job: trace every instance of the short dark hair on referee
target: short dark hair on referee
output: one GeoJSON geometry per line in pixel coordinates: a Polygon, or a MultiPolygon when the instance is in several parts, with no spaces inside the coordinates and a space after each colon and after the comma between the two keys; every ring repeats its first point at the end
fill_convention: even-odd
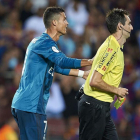
{"type": "Polygon", "coordinates": [[[52,20],[56,19],[57,20],[59,14],[63,12],[65,12],[63,8],[59,7],[50,7],[46,8],[46,10],[44,12],[43,17],[43,21],[46,28],[49,28],[51,25],[52,20]]]}
{"type": "Polygon", "coordinates": [[[129,14],[126,10],[115,8],[113,10],[109,11],[106,15],[106,24],[108,29],[111,34],[115,33],[117,30],[117,26],[119,22],[123,24],[124,26],[126,21],[125,15],[129,15],[129,14]]]}

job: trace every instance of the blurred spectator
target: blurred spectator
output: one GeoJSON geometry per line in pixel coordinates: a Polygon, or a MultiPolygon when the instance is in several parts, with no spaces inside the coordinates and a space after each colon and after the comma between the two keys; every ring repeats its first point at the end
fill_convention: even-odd
{"type": "Polygon", "coordinates": [[[16,132],[18,129],[17,125],[14,119],[12,117],[7,123],[0,128],[0,139],[3,140],[19,140],[17,132],[16,132]]]}
{"type": "Polygon", "coordinates": [[[71,28],[74,33],[78,35],[82,35],[84,32],[85,25],[87,24],[88,15],[88,11],[87,13],[85,5],[80,2],[80,0],[74,0],[72,1],[68,4],[68,5],[66,9],[66,14],[69,24],[69,28],[71,28]]]}
{"type": "Polygon", "coordinates": [[[25,21],[25,20],[31,16],[33,15],[33,14],[32,10],[31,12],[32,4],[30,0],[26,0],[20,12],[20,19],[23,25],[25,21]]]}
{"type": "Polygon", "coordinates": [[[76,79],[75,77],[69,77],[63,76],[63,77],[60,84],[61,84],[61,90],[63,94],[64,99],[66,107],[64,111],[64,118],[68,119],[68,118],[72,116],[76,116],[78,115],[77,100],[75,100],[75,96],[79,89],[79,85],[77,84],[76,79]]]}
{"type": "Polygon", "coordinates": [[[46,109],[47,118],[62,118],[63,116],[63,114],[62,114],[65,108],[65,104],[64,101],[60,87],[60,86],[56,79],[56,73],[54,78],[53,82],[54,81],[51,87],[50,91],[50,95],[48,103],[46,109]]]}
{"type": "Polygon", "coordinates": [[[36,15],[34,15],[29,18],[25,21],[24,28],[26,31],[34,31],[35,33],[35,37],[39,36],[40,35],[45,31],[45,27],[43,21],[43,16],[44,8],[39,8],[36,15]]]}
{"type": "Polygon", "coordinates": [[[32,7],[33,12],[36,13],[38,10],[39,9],[43,7],[46,7],[48,3],[48,0],[29,0],[31,1],[33,6],[32,7]]]}
{"type": "Polygon", "coordinates": [[[140,78],[134,83],[133,88],[135,93],[134,104],[135,105],[139,102],[140,104],[140,78]]]}
{"type": "Polygon", "coordinates": [[[48,5],[46,6],[52,7],[53,6],[57,6],[58,5],[57,2],[59,0],[48,0],[48,5]]]}
{"type": "Polygon", "coordinates": [[[133,60],[130,55],[125,55],[124,60],[125,65],[124,70],[124,72],[122,82],[121,82],[124,87],[128,88],[129,93],[128,96],[130,101],[132,101],[133,100],[135,95],[134,94],[133,88],[133,84],[137,78],[138,74],[137,76],[137,72],[134,66],[134,64],[133,60]]]}
{"type": "MultiPolygon", "coordinates": [[[[22,55],[21,50],[17,48],[12,48],[14,49],[11,49],[5,53],[5,55],[3,57],[1,66],[0,70],[1,74],[3,74],[7,71],[14,71],[15,68],[22,59],[23,56],[22,55]]],[[[8,75],[6,76],[5,74],[5,77],[8,77],[8,75]]],[[[9,74],[10,77],[14,75],[12,75],[10,76],[9,74]]]]}
{"type": "Polygon", "coordinates": [[[21,22],[19,20],[19,12],[15,9],[14,9],[9,12],[11,13],[7,15],[4,19],[1,24],[2,27],[6,29],[8,28],[9,30],[12,29],[13,29],[17,31],[21,31],[21,22]]]}
{"type": "Polygon", "coordinates": [[[59,6],[64,8],[65,7],[67,6],[70,1],[71,0],[62,0],[64,1],[60,0],[57,0],[57,2],[59,6]]]}
{"type": "MultiPolygon", "coordinates": [[[[115,122],[119,134],[120,140],[139,140],[140,134],[139,130],[140,122],[139,116],[140,90],[140,19],[140,0],[123,1],[121,0],[116,1],[114,0],[71,0],[22,0],[1,0],[0,3],[0,65],[0,129],[4,128],[5,123],[11,120],[11,100],[18,86],[22,71],[23,61],[26,49],[30,41],[35,37],[43,33],[45,29],[42,18],[44,9],[48,6],[54,6],[58,5],[63,7],[65,9],[67,18],[69,22],[67,35],[63,36],[58,43],[61,50],[67,55],[71,57],[84,58],[91,58],[95,55],[98,48],[109,34],[105,25],[105,14],[108,10],[116,7],[125,9],[130,12],[130,16],[134,29],[129,40],[124,47],[124,51],[125,67],[122,82],[120,86],[125,87],[129,89],[129,94],[127,100],[121,108],[117,110],[112,105],[111,114],[115,122]]],[[[62,128],[53,126],[52,128],[57,132],[60,128],[61,140],[63,135],[66,140],[78,140],[78,133],[77,126],[78,120],[76,119],[77,115],[77,102],[74,97],[79,88],[85,81],[80,78],[69,77],[60,76],[60,81],[58,80],[54,81],[50,92],[49,111],[52,111],[53,117],[58,115],[62,117],[62,111],[64,111],[65,124],[63,119],[54,121],[58,125],[62,125],[62,128]],[[65,134],[62,133],[66,130],[65,134]],[[60,97],[62,93],[63,97],[60,97]]],[[[54,137],[55,140],[60,138],[54,137]]],[[[91,69],[87,67],[83,69],[91,69]]]]}
{"type": "Polygon", "coordinates": [[[76,47],[76,45],[74,41],[72,40],[74,39],[72,39],[67,35],[63,36],[61,36],[58,42],[60,48],[62,52],[66,54],[68,56],[70,56],[74,54],[76,47]]]}
{"type": "Polygon", "coordinates": [[[127,121],[129,120],[124,119],[123,118],[117,126],[117,131],[119,136],[119,140],[132,140],[132,129],[131,131],[132,127],[132,126],[130,122],[127,121]]]}
{"type": "Polygon", "coordinates": [[[76,116],[71,116],[73,117],[69,117],[67,121],[67,125],[66,130],[64,134],[64,139],[67,140],[79,140],[78,132],[79,126],[79,120],[78,122],[79,118],[76,116]]]}
{"type": "Polygon", "coordinates": [[[8,96],[6,88],[4,85],[0,85],[0,128],[4,123],[8,122],[6,121],[12,117],[11,112],[11,106],[10,108],[11,104],[11,101],[10,96],[8,96]]]}
{"type": "MultiPolygon", "coordinates": [[[[98,0],[88,0],[84,1],[86,2],[86,7],[89,12],[90,14],[93,8],[94,10],[96,6],[97,7],[98,3],[98,0]]],[[[96,9],[97,9],[97,8],[96,8],[96,9]]]]}
{"type": "Polygon", "coordinates": [[[140,101],[135,107],[135,112],[133,118],[133,139],[136,140],[140,140],[140,101]]]}
{"type": "Polygon", "coordinates": [[[102,14],[103,12],[104,17],[109,10],[110,10],[110,3],[108,3],[108,0],[100,0],[99,8],[101,12],[102,14]]]}

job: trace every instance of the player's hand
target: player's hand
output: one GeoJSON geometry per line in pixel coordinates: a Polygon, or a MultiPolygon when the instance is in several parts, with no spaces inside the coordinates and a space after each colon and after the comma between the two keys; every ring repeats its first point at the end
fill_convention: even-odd
{"type": "Polygon", "coordinates": [[[86,80],[89,74],[90,70],[86,71],[84,71],[83,79],[85,79],[86,80]]]}
{"type": "Polygon", "coordinates": [[[94,58],[93,56],[93,58],[88,60],[90,63],[91,61],[91,65],[92,65],[94,58]]]}
{"type": "Polygon", "coordinates": [[[125,98],[127,94],[128,96],[128,89],[124,88],[118,88],[117,93],[117,95],[124,98],[124,96],[125,98]]]}

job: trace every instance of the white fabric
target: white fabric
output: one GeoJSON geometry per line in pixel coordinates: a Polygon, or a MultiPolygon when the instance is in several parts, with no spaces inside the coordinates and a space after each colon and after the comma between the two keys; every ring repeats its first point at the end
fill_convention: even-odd
{"type": "Polygon", "coordinates": [[[79,70],[78,74],[79,75],[77,76],[82,78],[84,74],[84,71],[80,70],[79,70]]]}
{"type": "Polygon", "coordinates": [[[87,24],[88,18],[88,12],[86,10],[85,4],[84,6],[81,2],[80,4],[79,2],[78,9],[76,12],[73,7],[74,3],[70,3],[67,7],[66,10],[66,14],[69,24],[70,28],[75,32],[73,33],[80,35],[84,33],[84,29],[86,24],[87,24]]]}
{"type": "Polygon", "coordinates": [[[33,5],[33,9],[32,7],[33,12],[36,12],[38,9],[44,7],[42,8],[47,7],[48,3],[48,0],[31,0],[31,1],[33,5]]]}
{"type": "Polygon", "coordinates": [[[38,16],[33,16],[29,18],[25,21],[24,29],[30,31],[31,30],[36,32],[35,37],[40,36],[44,31],[45,33],[45,27],[43,22],[43,18],[38,16]]]}
{"type": "Polygon", "coordinates": [[[50,99],[49,97],[48,103],[46,108],[46,112],[49,112],[57,114],[58,113],[62,113],[60,112],[64,111],[65,107],[65,103],[63,97],[58,83],[53,83],[51,87],[51,93],[53,94],[50,94],[50,99]]]}

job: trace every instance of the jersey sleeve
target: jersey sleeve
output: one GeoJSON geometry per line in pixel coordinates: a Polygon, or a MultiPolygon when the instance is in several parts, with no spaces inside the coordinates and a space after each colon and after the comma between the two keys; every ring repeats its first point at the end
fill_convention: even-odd
{"type": "Polygon", "coordinates": [[[63,75],[69,75],[70,69],[63,69],[60,67],[56,65],[55,66],[54,71],[57,73],[59,73],[63,75]]]}
{"type": "Polygon", "coordinates": [[[48,59],[52,62],[59,66],[60,67],[66,69],[64,68],[72,69],[70,68],[78,69],[76,68],[81,68],[81,59],[77,59],[66,57],[66,55],[59,50],[56,44],[52,41],[46,41],[45,43],[45,40],[42,44],[38,44],[39,47],[34,49],[34,52],[42,56],[46,59],[48,59]]]}
{"type": "Polygon", "coordinates": [[[102,51],[102,53],[100,53],[100,50],[97,54],[97,59],[99,59],[98,63],[96,64],[95,69],[97,71],[103,75],[107,72],[111,70],[112,67],[115,62],[115,58],[116,58],[117,51],[110,47],[108,47],[108,48],[102,51]]]}
{"type": "Polygon", "coordinates": [[[51,54],[48,58],[48,59],[60,67],[65,69],[66,68],[71,69],[72,68],[77,69],[75,68],[80,68],[81,66],[81,59],[70,58],[65,56],[62,52],[58,52],[58,53],[55,52],[51,54]]]}
{"type": "Polygon", "coordinates": [[[40,40],[39,40],[35,38],[35,39],[32,40],[30,44],[31,44],[32,48],[31,48],[33,52],[39,55],[40,55],[45,58],[49,58],[47,57],[53,53],[51,50],[51,46],[54,46],[56,44],[51,41],[50,40],[50,39],[45,40],[40,42],[40,40]]]}

